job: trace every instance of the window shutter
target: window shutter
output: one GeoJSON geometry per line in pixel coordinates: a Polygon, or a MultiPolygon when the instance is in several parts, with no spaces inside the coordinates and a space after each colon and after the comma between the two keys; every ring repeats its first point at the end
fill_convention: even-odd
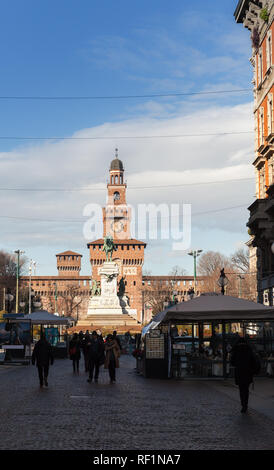
{"type": "Polygon", "coordinates": [[[267,36],[266,48],[267,58],[267,69],[272,66],[272,32],[273,31],[269,30],[267,36]]]}
{"type": "Polygon", "coordinates": [[[259,146],[261,146],[264,142],[264,133],[263,135],[264,129],[264,109],[265,108],[261,107],[259,109],[259,146]]]}
{"type": "Polygon", "coordinates": [[[266,65],[267,70],[269,69],[270,65],[270,58],[269,43],[269,34],[266,39],[266,65]]]}
{"type": "Polygon", "coordinates": [[[268,128],[268,135],[270,135],[272,133],[273,129],[273,95],[271,92],[268,96],[267,107],[268,112],[267,116],[268,128]]]}
{"type": "Polygon", "coordinates": [[[258,86],[262,81],[262,50],[260,47],[258,55],[258,86]]]}

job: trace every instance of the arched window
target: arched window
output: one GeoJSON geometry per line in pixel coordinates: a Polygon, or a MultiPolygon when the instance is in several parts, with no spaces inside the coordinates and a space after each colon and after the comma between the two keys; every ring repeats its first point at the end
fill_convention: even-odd
{"type": "Polygon", "coordinates": [[[118,175],[115,175],[115,184],[118,184],[118,175]]]}

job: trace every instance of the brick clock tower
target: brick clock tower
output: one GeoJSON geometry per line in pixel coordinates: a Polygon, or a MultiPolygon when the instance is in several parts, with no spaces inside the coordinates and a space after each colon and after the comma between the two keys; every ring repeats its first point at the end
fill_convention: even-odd
{"type": "MultiPolygon", "coordinates": [[[[119,270],[118,283],[123,276],[125,287],[125,292],[128,297],[130,308],[136,310],[136,318],[140,323],[142,319],[142,268],[144,261],[144,250],[146,246],[144,242],[131,238],[130,228],[131,218],[131,211],[126,202],[126,190],[127,186],[124,180],[124,170],[122,161],[118,159],[117,150],[115,158],[111,163],[109,173],[109,181],[107,185],[108,194],[106,207],[102,208],[103,222],[103,237],[109,234],[113,237],[116,250],[113,252],[112,260],[117,263],[119,270]]],[[[106,259],[105,252],[102,250],[104,242],[103,238],[89,243],[87,245],[90,251],[90,260],[92,268],[92,278],[100,282],[100,277],[98,270],[103,264],[106,259]]]]}

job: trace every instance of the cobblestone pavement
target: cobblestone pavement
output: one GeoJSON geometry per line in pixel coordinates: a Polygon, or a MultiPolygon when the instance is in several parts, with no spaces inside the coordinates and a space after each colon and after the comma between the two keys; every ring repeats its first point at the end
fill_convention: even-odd
{"type": "Polygon", "coordinates": [[[238,393],[230,393],[229,388],[215,382],[202,381],[168,381],[142,378],[134,372],[135,360],[129,356],[122,356],[120,361],[121,365],[117,372],[117,384],[109,384],[108,372],[102,369],[98,384],[87,384],[87,375],[84,371],[83,358],[79,377],[73,374],[71,360],[58,358],[50,369],[48,388],[39,389],[37,368],[33,366],[0,366],[1,420],[1,430],[0,449],[82,450],[154,450],[178,450],[199,449],[203,450],[254,449],[274,449],[274,420],[262,413],[251,408],[247,415],[241,415],[240,410],[238,393]]]}

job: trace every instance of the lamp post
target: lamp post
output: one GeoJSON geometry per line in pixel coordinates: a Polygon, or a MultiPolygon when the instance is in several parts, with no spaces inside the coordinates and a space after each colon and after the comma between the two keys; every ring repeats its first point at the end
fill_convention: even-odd
{"type": "Polygon", "coordinates": [[[244,278],[245,277],[241,274],[238,274],[237,276],[239,280],[239,292],[238,294],[240,299],[242,296],[242,287],[241,289],[242,285],[241,282],[244,278]]]}
{"type": "Polygon", "coordinates": [[[20,254],[24,254],[25,252],[21,250],[18,249],[13,252],[17,254],[17,262],[16,279],[16,313],[18,313],[19,294],[19,274],[20,264],[19,266],[20,258],[20,254]]]}
{"type": "Polygon", "coordinates": [[[218,284],[221,288],[221,292],[223,296],[225,293],[225,287],[228,283],[228,279],[225,274],[224,272],[224,268],[222,269],[221,269],[220,273],[220,277],[218,281],[218,284]]]}
{"type": "Polygon", "coordinates": [[[199,249],[200,250],[193,250],[188,253],[188,255],[193,256],[194,264],[194,291],[196,295],[196,282],[197,284],[196,277],[197,277],[196,272],[197,257],[201,254],[203,250],[199,249]]]}
{"type": "Polygon", "coordinates": [[[29,270],[29,314],[31,314],[31,304],[32,302],[31,297],[35,294],[32,291],[31,286],[31,282],[32,270],[33,266],[35,270],[36,264],[36,262],[31,259],[30,261],[29,270]]]}
{"type": "Polygon", "coordinates": [[[175,280],[171,280],[172,294],[172,305],[176,304],[175,303],[175,298],[177,294],[177,291],[175,289],[175,282],[176,282],[175,280]]]}

